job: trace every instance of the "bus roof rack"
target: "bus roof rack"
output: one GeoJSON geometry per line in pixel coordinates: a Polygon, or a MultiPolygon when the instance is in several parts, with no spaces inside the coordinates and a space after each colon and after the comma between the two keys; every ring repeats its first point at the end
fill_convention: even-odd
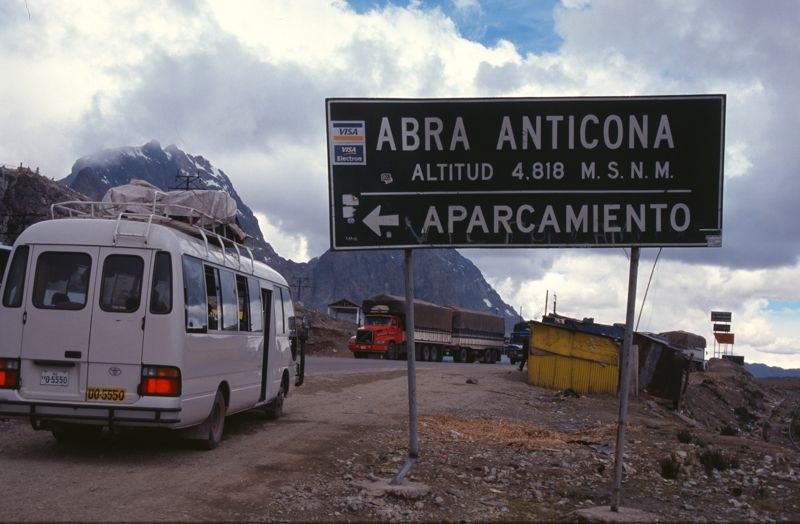
{"type": "MultiPolygon", "coordinates": [[[[141,239],[144,244],[148,243],[151,226],[155,223],[173,228],[202,240],[208,254],[211,246],[218,247],[225,258],[229,252],[242,265],[242,251],[247,253],[250,263],[251,273],[254,268],[254,255],[252,249],[242,243],[249,237],[239,226],[230,220],[217,217],[193,207],[154,199],[151,203],[135,202],[81,201],[69,201],[51,204],[51,218],[88,218],[116,220],[113,242],[118,243],[121,238],[141,239]],[[144,224],[145,228],[137,230],[125,230],[122,222],[127,220],[144,224]]],[[[158,191],[156,195],[169,195],[158,191]]]]}

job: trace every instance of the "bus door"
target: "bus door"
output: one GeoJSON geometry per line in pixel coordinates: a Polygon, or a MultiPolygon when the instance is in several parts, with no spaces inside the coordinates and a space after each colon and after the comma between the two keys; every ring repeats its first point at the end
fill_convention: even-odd
{"type": "Polygon", "coordinates": [[[261,300],[262,300],[264,320],[263,327],[264,338],[263,343],[263,353],[262,364],[260,401],[265,401],[267,398],[269,370],[269,358],[270,348],[275,337],[272,331],[274,328],[271,321],[272,307],[272,291],[267,289],[261,289],[261,300]]]}
{"type": "Polygon", "coordinates": [[[97,269],[99,248],[51,245],[43,246],[34,245],[31,249],[28,275],[24,291],[23,326],[21,344],[21,382],[20,395],[25,398],[64,401],[78,401],[83,400],[89,350],[89,343],[95,287],[93,283],[97,269]]]}
{"type": "Polygon", "coordinates": [[[97,275],[94,284],[95,299],[92,305],[92,321],[88,355],[88,371],[86,387],[86,401],[132,403],[138,399],[137,388],[140,382],[145,321],[145,314],[147,310],[147,292],[150,287],[146,281],[150,274],[152,251],[148,250],[116,248],[100,248],[97,275]]]}

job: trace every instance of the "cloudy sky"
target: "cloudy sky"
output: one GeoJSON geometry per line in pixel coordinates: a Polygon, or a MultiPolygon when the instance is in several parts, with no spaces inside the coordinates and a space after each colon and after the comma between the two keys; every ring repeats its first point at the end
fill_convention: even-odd
{"type": "MultiPolygon", "coordinates": [[[[653,272],[657,249],[643,249],[639,275],[639,306],[653,270],[646,302],[637,314],[641,331],[688,330],[704,335],[712,348],[710,310],[733,311],[734,351],[752,362],[800,368],[800,210],[800,106],[795,98],[800,85],[799,4],[795,1],[675,0],[629,1],[343,0],[173,1],[7,0],[0,3],[0,164],[38,166],[49,178],[63,178],[77,158],[104,148],[143,144],[152,139],[204,156],[228,174],[247,203],[259,214],[268,240],[285,257],[301,261],[321,254],[329,245],[324,98],[329,97],[487,97],[602,96],[722,93],[727,95],[723,247],[718,249],[664,249],[653,272]]],[[[606,322],[624,322],[628,264],[625,250],[464,250],[508,302],[529,318],[543,314],[546,291],[557,294],[559,313],[606,322]]]]}

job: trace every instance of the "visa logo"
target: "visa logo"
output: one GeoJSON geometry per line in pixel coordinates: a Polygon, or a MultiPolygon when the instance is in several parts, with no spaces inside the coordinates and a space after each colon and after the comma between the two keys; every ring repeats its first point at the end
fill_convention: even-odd
{"type": "Polygon", "coordinates": [[[333,140],[337,141],[354,142],[364,142],[364,122],[358,121],[337,121],[331,123],[333,130],[333,140]]]}

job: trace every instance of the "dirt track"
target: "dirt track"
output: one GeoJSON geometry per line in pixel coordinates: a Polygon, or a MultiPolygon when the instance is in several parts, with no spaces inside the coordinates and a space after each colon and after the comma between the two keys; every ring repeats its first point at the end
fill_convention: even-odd
{"type": "MultiPolygon", "coordinates": [[[[223,442],[218,450],[203,452],[169,434],[131,433],[106,437],[93,448],[71,449],[57,444],[47,432],[35,432],[24,422],[0,421],[0,449],[4,479],[0,510],[6,520],[297,520],[551,520],[566,517],[573,509],[607,503],[612,478],[616,399],[607,396],[577,397],[526,385],[523,373],[508,365],[451,366],[446,363],[417,371],[422,456],[408,478],[431,488],[417,499],[375,494],[363,485],[392,477],[405,461],[408,440],[406,375],[404,370],[361,374],[312,374],[305,385],[287,398],[285,419],[267,422],[258,411],[229,417],[223,442]]],[[[685,423],[658,400],[643,398],[632,403],[622,504],[661,514],[665,520],[800,520],[800,457],[795,450],[746,436],[724,437],[685,423]],[[737,468],[704,470],[699,455],[712,447],[737,460],[737,468]],[[672,455],[681,466],[678,480],[666,480],[659,474],[659,462],[672,455]],[[675,435],[683,428],[695,441],[680,443],[675,435]]]]}

